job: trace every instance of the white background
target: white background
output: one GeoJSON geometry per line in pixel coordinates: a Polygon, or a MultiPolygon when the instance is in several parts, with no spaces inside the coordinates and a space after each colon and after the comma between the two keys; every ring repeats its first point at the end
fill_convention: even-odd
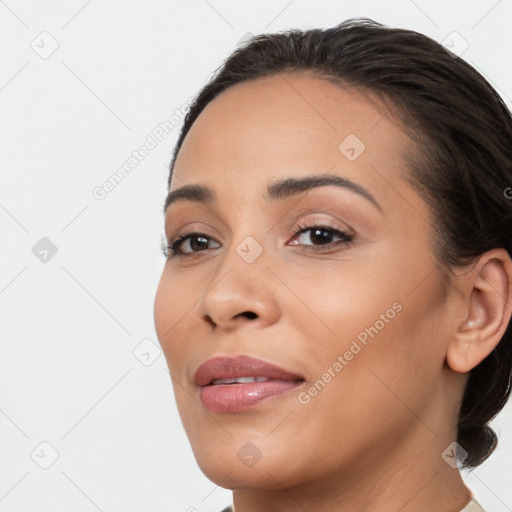
{"type": "MultiPolygon", "coordinates": [[[[92,190],[106,181],[145,141],[147,136],[198,91],[219,64],[246,34],[298,28],[330,27],[352,16],[366,15],[388,25],[416,30],[440,42],[455,30],[470,44],[462,57],[482,72],[511,106],[512,0],[437,1],[427,0],[365,1],[225,1],[217,0],[167,1],[74,0],[65,2],[8,0],[0,3],[0,139],[1,151],[0,216],[1,229],[0,292],[1,332],[0,377],[0,512],[29,511],[186,511],[218,511],[231,500],[231,492],[217,487],[198,470],[177,413],[164,357],[158,351],[153,321],[153,299],[164,262],[159,246],[164,223],[161,209],[166,192],[167,167],[179,127],[174,128],[103,200],[94,199],[92,190]],[[43,263],[31,250],[45,236],[57,246],[57,253],[43,263]],[[52,56],[39,55],[53,44],[59,46],[52,56]]],[[[494,424],[501,436],[499,447],[488,462],[464,478],[490,512],[512,511],[512,491],[509,478],[512,471],[512,408],[510,403],[494,424]]]]}

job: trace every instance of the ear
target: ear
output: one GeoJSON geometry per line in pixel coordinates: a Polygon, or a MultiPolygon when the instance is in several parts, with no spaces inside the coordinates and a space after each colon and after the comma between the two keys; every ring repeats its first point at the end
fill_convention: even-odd
{"type": "Polygon", "coordinates": [[[476,366],[491,353],[501,340],[509,324],[512,313],[512,260],[505,249],[494,249],[483,254],[474,267],[464,278],[465,299],[463,304],[465,309],[464,320],[459,324],[447,351],[446,360],[448,365],[456,372],[466,373],[476,366]]]}

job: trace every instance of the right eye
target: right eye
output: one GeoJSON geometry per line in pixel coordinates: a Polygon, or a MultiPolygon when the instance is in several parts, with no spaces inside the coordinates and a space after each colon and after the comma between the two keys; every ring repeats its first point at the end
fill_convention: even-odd
{"type": "Polygon", "coordinates": [[[189,255],[208,249],[208,241],[213,239],[204,233],[194,232],[182,234],[174,238],[171,242],[167,244],[167,250],[172,252],[172,256],[167,257],[172,257],[178,255],[189,255]]]}

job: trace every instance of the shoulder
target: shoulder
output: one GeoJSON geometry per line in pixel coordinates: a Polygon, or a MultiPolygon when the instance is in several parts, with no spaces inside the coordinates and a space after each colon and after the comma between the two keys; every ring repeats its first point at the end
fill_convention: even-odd
{"type": "Polygon", "coordinates": [[[484,508],[474,499],[473,499],[459,512],[486,512],[484,508]]]}

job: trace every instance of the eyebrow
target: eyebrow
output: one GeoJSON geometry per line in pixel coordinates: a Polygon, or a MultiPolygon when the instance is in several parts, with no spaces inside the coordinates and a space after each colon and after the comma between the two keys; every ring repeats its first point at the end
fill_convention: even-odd
{"type": "MultiPolygon", "coordinates": [[[[370,192],[362,186],[347,178],[333,175],[327,175],[319,176],[315,175],[297,178],[289,178],[273,182],[268,185],[267,190],[268,198],[273,200],[288,198],[298,194],[302,192],[325,186],[335,186],[347,189],[357,194],[371,202],[382,214],[382,209],[380,205],[370,192]]],[[[181,201],[193,201],[208,204],[212,204],[217,198],[216,193],[211,188],[201,185],[187,185],[173,191],[169,192],[166,198],[163,211],[165,213],[171,204],[181,201]]]]}

